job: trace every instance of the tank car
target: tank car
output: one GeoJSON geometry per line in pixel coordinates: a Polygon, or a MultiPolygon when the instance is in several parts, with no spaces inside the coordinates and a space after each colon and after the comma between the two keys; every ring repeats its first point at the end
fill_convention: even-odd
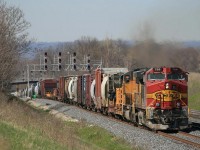
{"type": "Polygon", "coordinates": [[[126,68],[99,68],[95,70],[95,76],[94,81],[91,86],[91,91],[94,91],[92,92],[91,93],[92,98],[93,96],[95,107],[98,111],[99,110],[105,114],[107,114],[113,112],[111,110],[114,104],[111,100],[109,102],[109,99],[111,92],[110,90],[112,87],[114,92],[116,90],[113,88],[117,88],[114,85],[114,77],[117,73],[121,73],[122,74],[128,71],[128,69],[126,68]],[[95,83],[94,87],[93,88],[93,83],[95,83]],[[113,81],[112,83],[110,82],[113,81]]]}

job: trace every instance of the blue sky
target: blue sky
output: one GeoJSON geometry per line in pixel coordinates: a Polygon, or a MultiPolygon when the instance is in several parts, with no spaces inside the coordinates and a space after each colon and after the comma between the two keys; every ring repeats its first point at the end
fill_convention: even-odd
{"type": "Polygon", "coordinates": [[[21,8],[25,14],[25,18],[32,24],[29,30],[30,36],[40,42],[70,41],[73,41],[81,38],[81,36],[88,36],[95,37],[101,40],[107,37],[115,39],[120,38],[126,40],[130,40],[139,39],[141,36],[140,32],[144,25],[147,24],[151,27],[152,34],[157,41],[164,41],[168,40],[173,41],[200,40],[200,0],[5,0],[10,5],[15,5],[21,8]]]}

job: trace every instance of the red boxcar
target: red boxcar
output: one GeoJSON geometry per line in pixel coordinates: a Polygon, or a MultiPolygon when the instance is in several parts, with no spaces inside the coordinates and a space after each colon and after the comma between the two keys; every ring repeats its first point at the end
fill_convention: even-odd
{"type": "Polygon", "coordinates": [[[86,74],[82,76],[82,104],[86,106],[86,107],[90,107],[91,105],[91,98],[90,93],[91,79],[91,75],[90,74],[86,74]]]}
{"type": "Polygon", "coordinates": [[[65,85],[65,81],[67,77],[60,77],[59,80],[59,90],[58,88],[59,92],[58,100],[63,101],[66,99],[65,85]]]}
{"type": "Polygon", "coordinates": [[[102,69],[98,69],[96,70],[95,71],[95,97],[97,104],[96,108],[99,109],[101,109],[101,104],[102,106],[101,101],[101,89],[102,75],[102,69]]]}
{"type": "Polygon", "coordinates": [[[41,95],[43,97],[47,97],[52,98],[53,94],[53,89],[58,87],[57,86],[58,81],[55,79],[44,79],[46,80],[42,80],[40,83],[41,87],[40,85],[41,95]]]}
{"type": "Polygon", "coordinates": [[[82,104],[82,76],[78,76],[77,87],[77,100],[78,104],[82,104]]]}

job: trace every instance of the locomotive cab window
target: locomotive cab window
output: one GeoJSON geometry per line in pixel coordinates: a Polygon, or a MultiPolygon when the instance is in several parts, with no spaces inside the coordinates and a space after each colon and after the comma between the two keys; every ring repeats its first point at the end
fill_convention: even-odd
{"type": "Polygon", "coordinates": [[[125,81],[127,84],[130,80],[130,75],[125,75],[125,81]]]}
{"type": "Polygon", "coordinates": [[[185,80],[185,78],[186,80],[185,75],[176,73],[171,73],[173,74],[168,74],[167,77],[167,79],[172,80],[185,80]]]}
{"type": "Polygon", "coordinates": [[[159,73],[151,73],[149,74],[148,75],[148,80],[161,80],[165,79],[165,74],[159,73]]]}

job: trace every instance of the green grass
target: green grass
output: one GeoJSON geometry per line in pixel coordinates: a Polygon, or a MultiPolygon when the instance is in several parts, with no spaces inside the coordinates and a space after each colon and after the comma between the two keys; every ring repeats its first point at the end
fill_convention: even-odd
{"type": "Polygon", "coordinates": [[[190,95],[189,98],[189,108],[191,109],[200,110],[200,93],[198,93],[196,94],[190,95]]]}
{"type": "Polygon", "coordinates": [[[17,127],[2,121],[0,123],[0,140],[7,141],[5,142],[0,142],[3,145],[0,145],[0,150],[4,144],[4,148],[2,149],[20,150],[28,150],[26,149],[33,150],[62,150],[66,149],[66,148],[57,143],[52,140],[47,138],[48,137],[43,136],[36,131],[27,130],[23,130],[17,127]],[[6,142],[6,147],[5,145],[6,142]]]}
{"type": "Polygon", "coordinates": [[[80,137],[89,143],[91,143],[102,149],[117,150],[128,150],[132,149],[129,144],[128,144],[124,141],[112,135],[106,130],[102,128],[95,126],[85,126],[81,128],[79,128],[78,133],[80,137]]]}
{"type": "Polygon", "coordinates": [[[63,149],[86,150],[97,150],[106,149],[110,150],[114,149],[118,150],[119,149],[132,149],[132,146],[129,144],[124,142],[124,140],[117,138],[107,131],[99,127],[95,126],[90,126],[83,120],[79,122],[65,122],[59,119],[45,111],[28,106],[27,104],[19,101],[6,101],[7,97],[0,93],[0,149],[7,150],[21,150],[25,149],[38,150],[59,150],[63,149]]]}

